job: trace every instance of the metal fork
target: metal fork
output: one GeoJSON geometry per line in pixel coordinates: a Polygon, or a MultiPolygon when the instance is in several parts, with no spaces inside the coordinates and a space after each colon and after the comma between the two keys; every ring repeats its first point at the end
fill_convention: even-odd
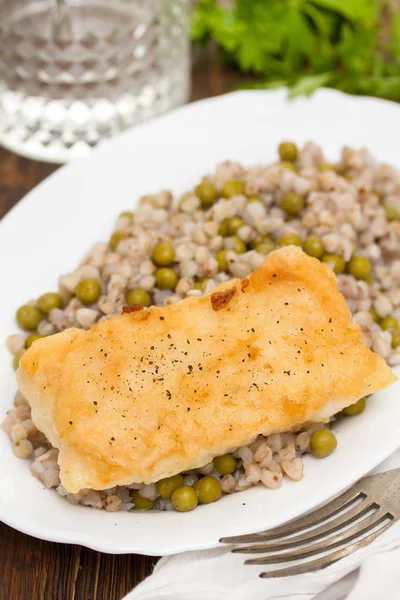
{"type": "Polygon", "coordinates": [[[259,565],[267,565],[307,559],[329,551],[329,553],[319,558],[292,566],[261,573],[260,577],[269,578],[296,575],[325,568],[342,558],[369,544],[400,518],[400,467],[383,473],[363,478],[347,491],[326,505],[287,524],[259,533],[221,538],[220,542],[232,544],[252,544],[232,548],[233,553],[255,554],[268,552],[267,556],[247,560],[244,564],[259,565]],[[341,546],[345,546],[339,550],[331,551],[341,546]]]}

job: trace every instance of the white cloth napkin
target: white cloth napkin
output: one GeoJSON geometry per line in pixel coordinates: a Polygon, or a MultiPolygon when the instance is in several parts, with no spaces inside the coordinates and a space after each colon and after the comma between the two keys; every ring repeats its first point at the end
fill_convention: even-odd
{"type": "MultiPolygon", "coordinates": [[[[264,567],[244,565],[244,555],[232,554],[226,546],[204,551],[183,553],[161,558],[157,564],[152,575],[133,590],[124,600],[227,600],[328,600],[394,600],[400,598],[400,521],[365,548],[339,561],[328,568],[318,572],[291,577],[275,579],[262,579],[258,576],[264,567]]],[[[400,466],[400,449],[374,471],[381,472],[400,466]]]]}

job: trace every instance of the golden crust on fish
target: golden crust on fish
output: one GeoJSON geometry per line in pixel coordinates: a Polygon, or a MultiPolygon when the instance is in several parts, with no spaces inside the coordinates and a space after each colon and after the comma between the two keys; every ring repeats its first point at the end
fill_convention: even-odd
{"type": "Polygon", "coordinates": [[[61,333],[36,341],[21,359],[17,375],[21,390],[31,405],[33,422],[59,450],[60,479],[68,492],[77,492],[83,488],[101,489],[138,482],[150,483],[174,474],[206,464],[214,457],[250,442],[259,434],[287,431],[306,421],[324,420],[362,397],[385,387],[397,379],[382,359],[362,343],[359,325],[350,323],[351,315],[331,270],[318,260],[308,257],[299,248],[289,247],[271,253],[258,269],[244,280],[235,279],[221,285],[210,296],[188,298],[174,305],[134,311],[102,321],[88,331],[71,328],[61,333]]]}

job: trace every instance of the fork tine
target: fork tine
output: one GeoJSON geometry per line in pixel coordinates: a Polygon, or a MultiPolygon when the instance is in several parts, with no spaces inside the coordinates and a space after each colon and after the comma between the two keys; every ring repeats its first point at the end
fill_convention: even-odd
{"type": "Polygon", "coordinates": [[[221,538],[219,542],[232,544],[241,543],[254,543],[260,541],[265,541],[289,535],[299,531],[314,524],[316,525],[326,519],[331,517],[351,504],[361,496],[362,492],[354,485],[352,488],[324,506],[310,513],[291,522],[263,532],[258,533],[221,538]]]}
{"type": "Polygon", "coordinates": [[[326,568],[335,562],[357,550],[362,548],[368,545],[390,527],[396,520],[392,520],[377,531],[372,533],[368,536],[359,541],[354,543],[347,547],[315,560],[295,566],[270,571],[261,573],[259,577],[266,578],[271,578],[291,576],[315,571],[326,568]]]}
{"type": "Polygon", "coordinates": [[[285,538],[282,540],[273,541],[268,543],[242,547],[240,546],[233,548],[231,552],[238,553],[259,553],[267,551],[279,551],[284,550],[315,541],[321,538],[329,535],[351,523],[364,515],[373,508],[377,508],[377,506],[367,498],[355,506],[331,521],[327,523],[323,524],[316,528],[290,538],[285,538]]]}
{"type": "Polygon", "coordinates": [[[289,552],[283,552],[278,554],[274,554],[264,557],[246,560],[246,564],[270,564],[281,563],[308,558],[337,547],[345,543],[351,542],[383,522],[387,518],[392,517],[384,509],[380,509],[379,511],[348,529],[339,533],[332,537],[318,542],[315,544],[289,552]]]}

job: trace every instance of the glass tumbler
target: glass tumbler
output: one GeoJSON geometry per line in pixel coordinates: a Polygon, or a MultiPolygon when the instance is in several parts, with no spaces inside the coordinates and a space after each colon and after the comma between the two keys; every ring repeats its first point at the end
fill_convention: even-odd
{"type": "Polygon", "coordinates": [[[188,27],[189,0],[0,0],[0,145],[28,157],[54,162],[62,162],[85,155],[104,140],[127,128],[186,102],[189,94],[189,50],[188,27]]]}

